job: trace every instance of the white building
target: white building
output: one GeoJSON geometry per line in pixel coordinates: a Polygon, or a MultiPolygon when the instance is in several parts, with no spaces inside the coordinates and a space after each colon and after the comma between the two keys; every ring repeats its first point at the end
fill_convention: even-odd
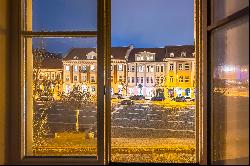
{"type": "Polygon", "coordinates": [[[128,85],[127,90],[127,95],[131,96],[132,95],[143,95],[147,97],[151,97],[155,95],[156,91],[156,89],[163,89],[164,84],[165,80],[166,70],[166,65],[164,61],[163,60],[165,56],[165,49],[163,48],[134,48],[130,53],[128,59],[128,64],[127,85],[128,85]]]}

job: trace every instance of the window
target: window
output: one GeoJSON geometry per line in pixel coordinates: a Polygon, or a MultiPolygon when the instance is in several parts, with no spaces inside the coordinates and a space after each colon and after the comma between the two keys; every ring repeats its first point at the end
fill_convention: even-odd
{"type": "Polygon", "coordinates": [[[174,57],[174,53],[170,53],[170,57],[174,57]]]}
{"type": "Polygon", "coordinates": [[[189,82],[189,76],[185,76],[185,82],[189,82]]]}
{"type": "Polygon", "coordinates": [[[181,52],[181,57],[186,57],[186,52],[181,52]]]}
{"type": "Polygon", "coordinates": [[[142,76],[141,79],[141,83],[143,83],[144,78],[142,76]]]}
{"type": "Polygon", "coordinates": [[[20,15],[16,18],[22,18],[20,24],[22,27],[17,28],[22,30],[18,35],[24,44],[19,46],[20,68],[20,81],[25,83],[25,87],[20,87],[20,91],[25,94],[25,101],[21,96],[20,114],[26,115],[21,120],[17,117],[18,125],[23,132],[18,135],[20,142],[16,142],[17,147],[23,147],[17,150],[15,156],[20,156],[20,158],[16,157],[16,163],[24,163],[34,159],[34,156],[41,158],[41,163],[50,162],[50,157],[61,162],[66,158],[70,160],[65,161],[71,163],[77,160],[86,161],[85,157],[93,159],[92,163],[102,162],[104,154],[101,146],[97,146],[97,142],[102,141],[104,134],[99,131],[104,131],[104,122],[101,127],[97,122],[99,119],[97,115],[104,116],[104,111],[98,112],[96,110],[103,110],[104,104],[96,103],[98,97],[102,101],[105,96],[97,96],[96,93],[90,94],[84,94],[80,93],[82,84],[77,85],[77,81],[81,81],[81,73],[75,74],[73,73],[82,70],[82,60],[86,58],[78,55],[87,52],[91,49],[99,51],[98,59],[91,59],[87,61],[94,65],[89,69],[96,72],[95,63],[98,68],[98,81],[103,82],[92,87],[91,91],[95,92],[100,89],[104,89],[104,65],[97,65],[104,63],[105,52],[98,48],[103,47],[105,41],[97,47],[97,43],[101,43],[103,34],[97,28],[97,0],[72,1],[62,0],[49,1],[31,0],[23,0],[18,2],[18,6],[12,5],[18,8],[20,7],[20,15]],[[36,64],[47,58],[49,62],[44,65],[51,79],[54,79],[58,70],[63,70],[62,75],[64,79],[61,81],[48,82],[40,81],[37,85],[33,78],[33,73],[40,68],[36,64]],[[59,69],[52,67],[59,66],[57,55],[63,64],[59,69]],[[31,85],[39,87],[43,83],[43,90],[38,90],[31,85]],[[77,146],[73,151],[67,150],[74,144],[77,146]],[[82,150],[89,146],[93,147],[84,152],[82,150]],[[92,113],[87,115],[82,109],[92,113]],[[86,138],[90,141],[83,143],[86,138]],[[48,148],[54,149],[53,153],[48,148]],[[59,93],[65,96],[59,97],[59,93]],[[55,12],[56,10],[65,12],[55,12]],[[72,157],[76,155],[78,159],[72,157]],[[35,100],[34,104],[30,102],[35,100]],[[84,132],[87,128],[88,132],[84,132]],[[60,109],[60,114],[57,113],[60,109]],[[74,143],[79,142],[79,144],[74,143]]]}
{"type": "Polygon", "coordinates": [[[118,64],[117,67],[118,72],[119,71],[123,71],[123,65],[122,64],[118,64]]]}
{"type": "Polygon", "coordinates": [[[91,83],[95,83],[95,77],[93,76],[91,76],[91,83]]]}
{"type": "Polygon", "coordinates": [[[146,77],[147,83],[149,83],[149,77],[146,77]]]}
{"type": "Polygon", "coordinates": [[[144,72],[144,66],[138,66],[138,72],[144,72]]]}
{"type": "Polygon", "coordinates": [[[169,80],[172,84],[174,81],[174,80],[173,76],[170,76],[170,80],[169,80]]]}
{"type": "Polygon", "coordinates": [[[113,76],[111,76],[111,82],[113,82],[113,76]]]}
{"type": "Polygon", "coordinates": [[[164,79],[165,78],[161,77],[161,83],[164,83],[164,79]]]}
{"type": "Polygon", "coordinates": [[[164,66],[162,64],[161,68],[161,72],[164,72],[164,66]]]}
{"type": "Polygon", "coordinates": [[[156,66],[156,72],[159,72],[159,66],[156,66]]]}
{"type": "Polygon", "coordinates": [[[127,80],[129,84],[130,82],[130,77],[127,77],[127,80]]]}
{"type": "Polygon", "coordinates": [[[78,77],[76,76],[74,76],[74,81],[78,81],[78,77]]]}
{"type": "Polygon", "coordinates": [[[150,66],[146,66],[146,72],[149,72],[150,66]]]}
{"type": "Polygon", "coordinates": [[[119,76],[119,82],[122,82],[123,80],[123,76],[119,76]]]}
{"type": "Polygon", "coordinates": [[[183,64],[179,64],[179,70],[183,70],[183,64]]]}
{"type": "Polygon", "coordinates": [[[90,65],[90,71],[94,72],[95,70],[95,65],[90,65]]]}
{"type": "Polygon", "coordinates": [[[133,76],[131,82],[134,83],[135,81],[133,76]]]}
{"type": "Polygon", "coordinates": [[[131,72],[135,72],[135,66],[131,66],[131,72]]]}
{"type": "Polygon", "coordinates": [[[66,71],[70,71],[70,66],[66,65],[65,68],[66,71]]]}
{"type": "Polygon", "coordinates": [[[155,82],[153,81],[153,77],[151,77],[151,83],[155,82]]]}
{"type": "Polygon", "coordinates": [[[87,68],[85,64],[83,67],[82,65],[82,71],[84,74],[87,70],[87,68]]]}
{"type": "Polygon", "coordinates": [[[76,64],[74,67],[74,71],[77,72],[78,72],[78,66],[76,64]]]}
{"type": "Polygon", "coordinates": [[[87,76],[82,76],[82,81],[85,82],[87,81],[87,76]]]}
{"type": "Polygon", "coordinates": [[[154,72],[154,66],[150,66],[150,72],[154,72]]]}
{"type": "Polygon", "coordinates": [[[179,78],[179,82],[183,82],[183,76],[180,76],[179,78]]]}
{"type": "Polygon", "coordinates": [[[113,71],[113,65],[111,65],[111,71],[113,71]]]}
{"type": "Polygon", "coordinates": [[[185,70],[189,70],[190,68],[190,66],[187,62],[185,65],[185,70]]]}
{"type": "Polygon", "coordinates": [[[174,64],[170,64],[169,66],[169,70],[174,70],[174,64]]]}

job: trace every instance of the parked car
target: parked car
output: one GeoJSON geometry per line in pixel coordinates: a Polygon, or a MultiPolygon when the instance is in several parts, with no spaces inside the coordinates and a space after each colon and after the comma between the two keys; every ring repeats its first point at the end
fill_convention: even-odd
{"type": "Polygon", "coordinates": [[[133,105],[134,103],[135,102],[129,99],[124,99],[126,100],[123,100],[119,103],[122,105],[133,105]]]}
{"type": "Polygon", "coordinates": [[[114,93],[111,98],[114,99],[123,99],[122,95],[117,93],[114,93]]]}
{"type": "Polygon", "coordinates": [[[129,99],[134,100],[145,100],[145,96],[141,95],[133,95],[135,96],[130,96],[129,99]]]}
{"type": "Polygon", "coordinates": [[[181,102],[185,102],[186,100],[184,96],[180,96],[182,97],[176,97],[172,99],[172,101],[181,102]]]}
{"type": "Polygon", "coordinates": [[[164,101],[165,99],[165,97],[164,96],[158,97],[154,96],[156,97],[152,97],[151,100],[152,101],[164,101]]]}

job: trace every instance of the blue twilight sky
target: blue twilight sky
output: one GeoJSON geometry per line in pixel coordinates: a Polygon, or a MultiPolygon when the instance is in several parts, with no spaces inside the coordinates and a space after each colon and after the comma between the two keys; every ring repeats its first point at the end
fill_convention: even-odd
{"type": "MultiPolygon", "coordinates": [[[[127,46],[132,43],[135,47],[162,47],[166,45],[176,45],[193,44],[193,0],[112,0],[112,46],[127,46]]],[[[97,24],[97,4],[96,0],[33,0],[33,31],[67,31],[96,30],[97,24]]],[[[55,52],[60,52],[64,53],[73,47],[96,47],[96,38],[79,39],[75,38],[48,38],[44,40],[45,42],[45,47],[49,50],[55,52]]],[[[37,39],[34,39],[34,46],[41,42],[37,39]]]]}

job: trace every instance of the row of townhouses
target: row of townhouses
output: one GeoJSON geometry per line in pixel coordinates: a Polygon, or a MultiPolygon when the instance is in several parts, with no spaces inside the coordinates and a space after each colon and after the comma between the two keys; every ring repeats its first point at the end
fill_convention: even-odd
{"type": "MultiPolygon", "coordinates": [[[[131,45],[127,47],[111,47],[111,94],[120,94],[124,96],[141,95],[148,97],[152,97],[156,95],[158,90],[164,92],[165,97],[187,96],[194,97],[195,91],[195,63],[194,46],[190,45],[176,46],[167,46],[163,48],[135,48],[131,45]]],[[[78,86],[83,91],[87,91],[93,94],[96,94],[97,88],[97,81],[98,77],[97,72],[97,53],[96,48],[71,48],[62,58],[54,57],[48,57],[44,59],[39,78],[42,79],[46,76],[46,79],[57,79],[61,80],[61,87],[56,88],[58,92],[64,91],[66,93],[70,92],[74,86],[78,86]]]]}

